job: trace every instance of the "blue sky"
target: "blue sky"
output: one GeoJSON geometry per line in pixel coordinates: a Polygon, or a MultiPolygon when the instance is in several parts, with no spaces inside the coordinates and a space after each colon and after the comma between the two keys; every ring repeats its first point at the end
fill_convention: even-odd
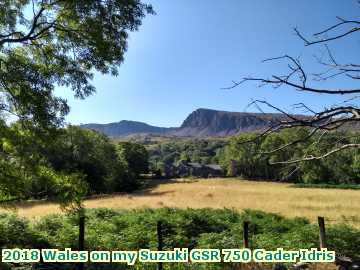
{"type": "MultiPolygon", "coordinates": [[[[67,122],[74,124],[94,122],[99,123],[115,122],[126,119],[146,122],[153,125],[164,126],[179,126],[188,114],[198,108],[207,108],[234,111],[256,111],[256,108],[246,108],[253,99],[263,99],[290,111],[292,104],[303,102],[316,109],[341,101],[339,97],[301,93],[285,88],[274,90],[270,88],[258,88],[255,83],[249,83],[231,90],[220,89],[230,85],[232,81],[248,75],[268,75],[281,72],[283,65],[261,63],[261,59],[288,54],[302,57],[306,69],[315,73],[319,67],[312,55],[321,53],[324,49],[320,46],[304,48],[303,42],[294,35],[293,27],[297,27],[306,35],[319,31],[336,22],[335,15],[351,19],[358,17],[360,9],[355,0],[315,0],[292,1],[288,0],[228,0],[224,1],[208,0],[150,0],[145,2],[152,4],[158,15],[146,17],[139,31],[130,34],[129,47],[117,77],[95,75],[93,82],[98,92],[85,100],[75,100],[70,91],[58,89],[57,94],[67,98],[72,110],[67,117],[67,122]]],[[[342,41],[329,44],[338,59],[344,61],[359,59],[359,35],[342,41]]],[[[325,86],[351,86],[351,82],[344,79],[338,79],[325,83],[325,86]]]]}

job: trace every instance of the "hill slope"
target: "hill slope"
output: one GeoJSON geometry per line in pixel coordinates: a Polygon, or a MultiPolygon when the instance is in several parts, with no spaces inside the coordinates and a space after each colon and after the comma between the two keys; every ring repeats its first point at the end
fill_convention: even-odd
{"type": "Polygon", "coordinates": [[[80,125],[84,128],[96,130],[112,137],[122,137],[132,135],[143,134],[163,135],[185,137],[197,137],[230,136],[238,133],[256,131],[261,130],[269,126],[271,123],[283,118],[285,117],[280,114],[270,114],[254,113],[234,112],[220,111],[208,109],[197,109],[186,118],[180,127],[176,128],[168,128],[152,126],[145,123],[132,121],[121,121],[116,123],[102,124],[90,124],[80,125]]]}
{"type": "Polygon", "coordinates": [[[153,126],[140,122],[123,120],[119,122],[106,124],[84,124],[79,126],[83,128],[95,130],[103,133],[111,137],[122,137],[135,134],[165,134],[173,129],[153,126]]]}

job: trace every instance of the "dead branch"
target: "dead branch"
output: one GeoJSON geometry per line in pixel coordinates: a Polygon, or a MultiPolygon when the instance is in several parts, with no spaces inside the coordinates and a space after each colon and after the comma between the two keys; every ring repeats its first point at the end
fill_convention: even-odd
{"type": "Polygon", "coordinates": [[[304,157],[300,159],[286,161],[274,162],[271,164],[291,164],[298,163],[306,161],[320,160],[325,158],[333,154],[346,149],[353,148],[360,148],[360,144],[346,144],[331,150],[324,154],[319,156],[312,156],[312,155],[304,157]]]}

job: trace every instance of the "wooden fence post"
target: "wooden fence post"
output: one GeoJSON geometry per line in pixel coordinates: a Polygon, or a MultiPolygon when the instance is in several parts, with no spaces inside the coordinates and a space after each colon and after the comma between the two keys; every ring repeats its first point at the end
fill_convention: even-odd
{"type": "MultiPolygon", "coordinates": [[[[162,229],[162,223],[163,222],[159,221],[157,223],[157,229],[158,245],[158,251],[162,251],[163,247],[162,229]]],[[[158,262],[158,270],[162,270],[163,268],[162,262],[158,262]]]]}
{"type": "Polygon", "coordinates": [[[244,221],[243,224],[243,248],[248,248],[249,246],[249,223],[248,221],[244,221]]]}
{"type": "Polygon", "coordinates": [[[318,217],[319,232],[319,236],[320,248],[326,248],[326,239],[325,222],[324,217],[318,217]]]}
{"type": "MultiPolygon", "coordinates": [[[[79,216],[79,236],[78,249],[79,251],[83,251],[84,249],[85,230],[85,216],[81,213],[79,216]]],[[[82,262],[80,262],[78,266],[78,270],[84,270],[84,263],[82,262]]]]}

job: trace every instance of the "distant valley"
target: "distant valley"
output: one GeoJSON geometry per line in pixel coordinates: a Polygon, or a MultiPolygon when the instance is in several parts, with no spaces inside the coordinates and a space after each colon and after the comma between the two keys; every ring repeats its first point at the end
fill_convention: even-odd
{"type": "Polygon", "coordinates": [[[208,109],[198,109],[193,112],[185,119],[180,127],[175,127],[171,128],[152,126],[142,122],[123,120],[119,122],[104,124],[95,124],[95,123],[79,125],[83,128],[99,131],[113,138],[144,134],[183,137],[224,137],[234,135],[239,133],[257,131],[262,130],[271,125],[271,124],[284,118],[284,116],[280,114],[273,114],[237,112],[231,112],[208,109]]]}

